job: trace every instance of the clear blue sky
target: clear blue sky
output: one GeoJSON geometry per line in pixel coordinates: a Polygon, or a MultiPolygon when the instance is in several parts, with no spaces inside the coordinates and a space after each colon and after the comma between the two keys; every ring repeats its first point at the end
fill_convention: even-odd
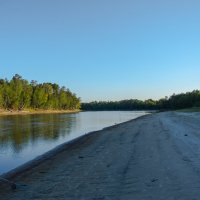
{"type": "Polygon", "coordinates": [[[200,88],[200,0],[194,0],[0,0],[0,77],[10,79],[16,72],[28,80],[36,80],[40,82],[54,82],[67,87],[81,97],[82,101],[103,100],[117,100],[133,98],[144,99],[152,98],[156,99],[176,93],[189,91],[200,88]]]}

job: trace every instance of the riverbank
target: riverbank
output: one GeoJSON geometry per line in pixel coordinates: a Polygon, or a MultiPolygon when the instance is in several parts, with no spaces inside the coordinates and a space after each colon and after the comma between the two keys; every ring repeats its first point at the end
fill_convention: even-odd
{"type": "Polygon", "coordinates": [[[10,111],[6,110],[0,109],[0,116],[11,115],[23,115],[38,114],[54,114],[69,113],[76,113],[81,111],[79,110],[41,110],[43,109],[33,110],[34,109],[30,110],[21,110],[23,111],[9,110],[10,111]]]}
{"type": "Polygon", "coordinates": [[[191,107],[193,108],[189,108],[177,110],[177,111],[182,112],[200,112],[200,107],[191,107]]]}
{"type": "Polygon", "coordinates": [[[198,199],[200,195],[200,147],[200,113],[187,113],[165,112],[143,116],[143,117],[89,134],[75,141],[65,145],[53,151],[51,155],[42,158],[41,162],[34,165],[22,172],[12,176],[12,180],[18,184],[18,188],[13,192],[10,188],[0,183],[0,200],[51,199],[112,199],[117,200],[136,199],[140,200],[159,199],[179,199],[183,200],[190,199],[198,199]]]}

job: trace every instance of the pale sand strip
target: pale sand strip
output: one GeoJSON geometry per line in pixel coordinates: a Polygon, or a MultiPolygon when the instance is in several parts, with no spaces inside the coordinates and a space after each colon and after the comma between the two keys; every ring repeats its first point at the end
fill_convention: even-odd
{"type": "Polygon", "coordinates": [[[44,114],[60,114],[77,113],[81,111],[79,110],[31,110],[15,111],[13,110],[9,111],[0,109],[0,116],[18,115],[29,115],[44,114]]]}

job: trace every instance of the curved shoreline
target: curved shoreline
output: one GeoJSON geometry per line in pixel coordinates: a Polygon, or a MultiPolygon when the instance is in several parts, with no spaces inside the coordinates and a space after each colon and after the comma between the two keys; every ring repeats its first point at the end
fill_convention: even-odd
{"type": "Polygon", "coordinates": [[[44,156],[40,157],[39,161],[35,161],[35,165],[30,165],[25,170],[18,174],[13,174],[12,180],[17,184],[17,188],[14,193],[8,186],[0,184],[0,200],[33,200],[38,199],[42,200],[51,199],[67,200],[84,199],[108,199],[112,200],[125,199],[144,199],[142,200],[157,199],[161,200],[170,199],[199,199],[200,193],[199,187],[200,173],[200,152],[199,148],[200,144],[200,137],[199,133],[200,125],[200,113],[163,112],[151,115],[146,115],[136,119],[106,128],[102,130],[90,133],[75,140],[70,143],[58,147],[44,156]]]}
{"type": "Polygon", "coordinates": [[[2,178],[11,179],[15,178],[16,176],[25,172],[39,165],[47,160],[52,157],[55,156],[65,150],[72,147],[73,145],[77,145],[77,144],[81,143],[82,140],[86,139],[89,135],[99,131],[95,131],[84,135],[80,136],[77,138],[73,139],[69,141],[59,145],[43,154],[38,156],[35,158],[13,169],[7,172],[0,175],[2,178]]]}
{"type": "Polygon", "coordinates": [[[103,128],[99,130],[90,132],[78,137],[71,140],[63,143],[44,153],[25,163],[9,171],[2,174],[0,174],[0,177],[7,179],[12,179],[21,174],[41,164],[52,157],[53,157],[65,150],[69,149],[76,145],[79,145],[90,137],[94,136],[94,134],[97,134],[102,132],[124,124],[129,123],[132,121],[135,121],[147,116],[150,114],[145,114],[145,115],[137,117],[137,118],[129,120],[128,121],[117,124],[103,128]]]}

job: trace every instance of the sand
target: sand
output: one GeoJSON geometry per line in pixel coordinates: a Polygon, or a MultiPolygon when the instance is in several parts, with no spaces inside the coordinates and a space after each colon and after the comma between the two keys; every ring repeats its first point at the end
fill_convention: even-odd
{"type": "Polygon", "coordinates": [[[5,184],[0,183],[0,200],[54,200],[66,199],[69,200],[107,200],[111,199],[116,200],[174,200],[196,200],[200,198],[200,113],[194,113],[164,112],[146,116],[96,132],[92,133],[72,142],[69,144],[65,144],[45,155],[36,161],[31,163],[25,167],[20,169],[9,175],[11,180],[17,183],[17,190],[12,190],[5,184]]]}
{"type": "Polygon", "coordinates": [[[28,115],[43,114],[57,114],[72,113],[76,113],[81,111],[79,110],[44,110],[40,109],[36,110],[24,110],[20,111],[12,110],[11,111],[0,109],[0,116],[18,115],[28,115]]]}

